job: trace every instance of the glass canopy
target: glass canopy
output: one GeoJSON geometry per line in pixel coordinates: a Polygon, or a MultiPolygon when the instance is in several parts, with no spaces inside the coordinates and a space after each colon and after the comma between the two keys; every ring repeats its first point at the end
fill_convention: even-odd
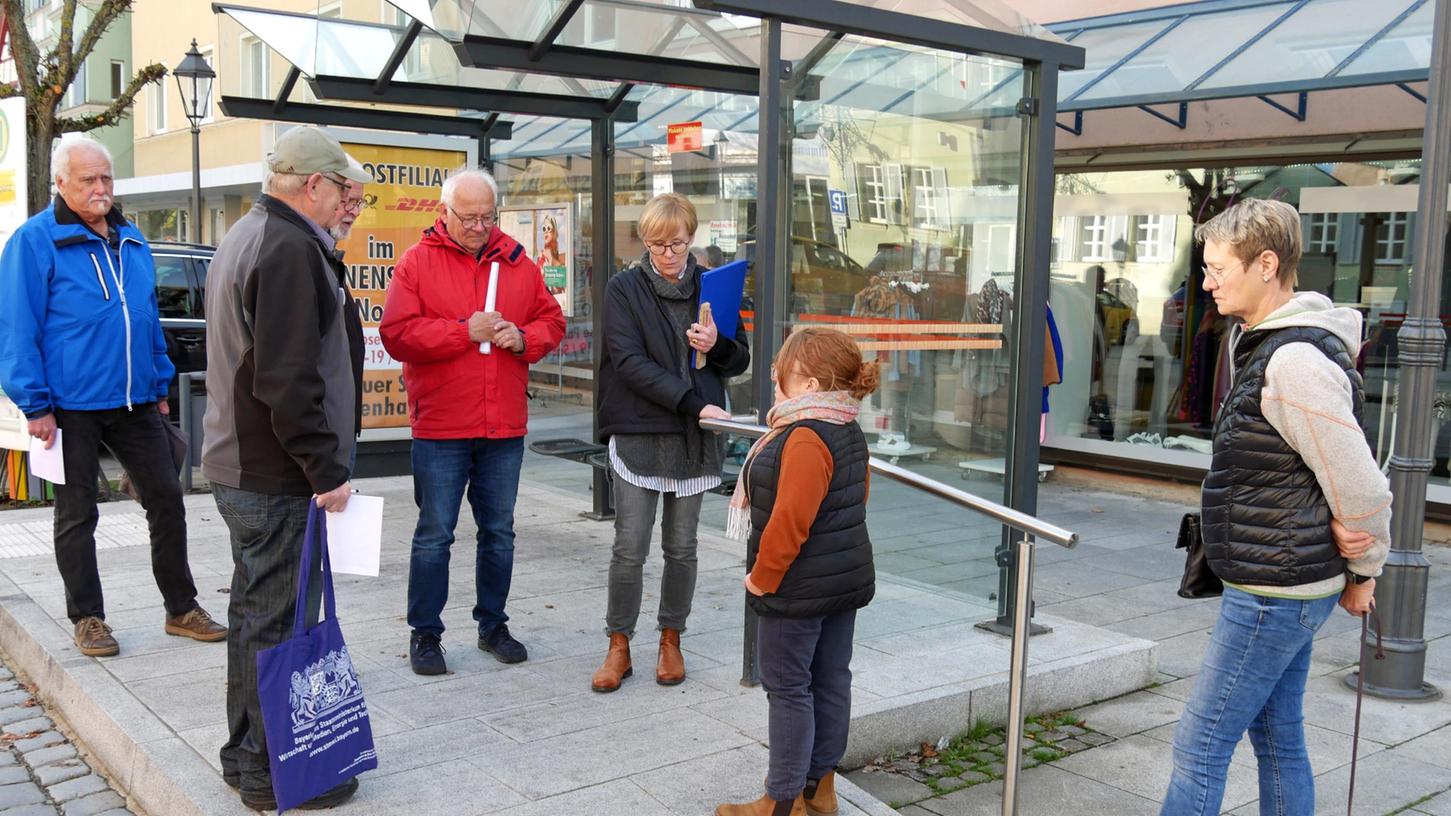
{"type": "Polygon", "coordinates": [[[1427,0],[1394,0],[1372,3],[1361,0],[1210,1],[1052,24],[1050,28],[1088,51],[1085,70],[1062,75],[1058,110],[1067,111],[1289,92],[1426,80],[1429,69],[1433,4],[1427,0]]]}

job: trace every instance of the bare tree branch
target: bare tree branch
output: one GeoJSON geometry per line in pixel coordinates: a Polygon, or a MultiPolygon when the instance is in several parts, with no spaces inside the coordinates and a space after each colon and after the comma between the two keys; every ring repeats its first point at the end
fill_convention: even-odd
{"type": "Polygon", "coordinates": [[[131,9],[132,0],[105,0],[94,10],[94,17],[74,49],[74,59],[79,62],[87,58],[93,51],[106,31],[117,17],[131,9]]]}
{"type": "Polygon", "coordinates": [[[127,114],[137,95],[146,84],[162,81],[168,69],[160,63],[154,63],[138,71],[122,94],[112,101],[105,111],[89,116],[74,118],[56,118],[56,133],[85,132],[98,128],[117,124],[127,114]]]}
{"type": "Polygon", "coordinates": [[[40,58],[38,48],[28,30],[22,0],[3,0],[0,4],[3,8],[9,24],[9,33],[12,55],[15,61],[20,88],[28,97],[38,84],[40,58]]]}
{"type": "Polygon", "coordinates": [[[74,39],[74,22],[77,9],[77,0],[63,0],[57,44],[52,52],[56,58],[57,75],[56,82],[63,87],[69,87],[80,61],[74,60],[72,54],[74,39]]]}

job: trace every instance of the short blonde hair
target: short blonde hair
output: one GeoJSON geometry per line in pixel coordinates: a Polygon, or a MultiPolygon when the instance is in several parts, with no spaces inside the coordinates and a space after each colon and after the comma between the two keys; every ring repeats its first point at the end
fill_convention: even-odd
{"type": "Polygon", "coordinates": [[[638,224],[638,233],[642,241],[661,240],[673,237],[679,230],[683,230],[693,237],[698,227],[698,217],[693,204],[683,195],[672,192],[657,195],[646,204],[641,214],[638,224]]]}
{"type": "Polygon", "coordinates": [[[1299,213],[1291,204],[1276,200],[1250,198],[1241,201],[1195,229],[1194,236],[1197,242],[1213,241],[1228,245],[1233,253],[1246,265],[1266,251],[1274,252],[1279,260],[1279,275],[1281,286],[1286,289],[1293,288],[1297,280],[1298,264],[1302,254],[1302,228],[1299,213]]]}

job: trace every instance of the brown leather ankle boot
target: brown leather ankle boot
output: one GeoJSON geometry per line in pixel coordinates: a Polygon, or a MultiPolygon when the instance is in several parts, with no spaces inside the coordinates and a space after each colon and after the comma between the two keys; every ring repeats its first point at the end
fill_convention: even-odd
{"type": "Polygon", "coordinates": [[[803,796],[807,816],[838,816],[838,808],[837,797],[834,790],[834,771],[830,771],[819,780],[808,779],[803,796]]]}
{"type": "Polygon", "coordinates": [[[657,683],[661,685],[678,685],[685,679],[685,668],[683,658],[679,646],[680,631],[672,629],[662,629],[659,646],[659,653],[657,663],[657,683]]]}
{"type": "Polygon", "coordinates": [[[715,812],[716,816],[805,816],[806,812],[803,798],[799,795],[790,800],[784,801],[776,801],[771,799],[769,795],[764,795],[759,799],[750,803],[724,804],[719,805],[715,812]]]}
{"type": "Polygon", "coordinates": [[[615,691],[619,688],[622,680],[631,676],[632,668],[628,637],[621,633],[611,633],[609,637],[609,650],[602,666],[592,677],[592,689],[597,692],[606,693],[615,691]]]}

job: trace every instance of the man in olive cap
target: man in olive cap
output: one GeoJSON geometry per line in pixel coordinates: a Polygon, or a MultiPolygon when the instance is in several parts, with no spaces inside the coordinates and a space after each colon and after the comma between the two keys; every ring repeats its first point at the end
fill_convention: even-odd
{"type": "MultiPolygon", "coordinates": [[[[256,655],[292,634],[299,561],[311,502],[331,512],[341,511],[348,501],[350,471],[357,433],[361,430],[362,326],[329,230],[338,224],[349,182],[365,183],[372,180],[331,135],[312,127],[298,127],[279,137],[267,159],[262,195],[252,209],[229,230],[217,248],[208,274],[208,403],[202,464],[220,513],[230,529],[234,568],[228,615],[232,634],[228,644],[227,711],[231,736],[220,751],[224,779],[239,790],[243,804],[258,810],[275,808],[265,732],[258,697],[256,655]]],[[[357,788],[355,777],[319,796],[302,807],[329,807],[348,799],[357,788]]],[[[308,602],[308,626],[317,621],[316,594],[308,602]]]]}

